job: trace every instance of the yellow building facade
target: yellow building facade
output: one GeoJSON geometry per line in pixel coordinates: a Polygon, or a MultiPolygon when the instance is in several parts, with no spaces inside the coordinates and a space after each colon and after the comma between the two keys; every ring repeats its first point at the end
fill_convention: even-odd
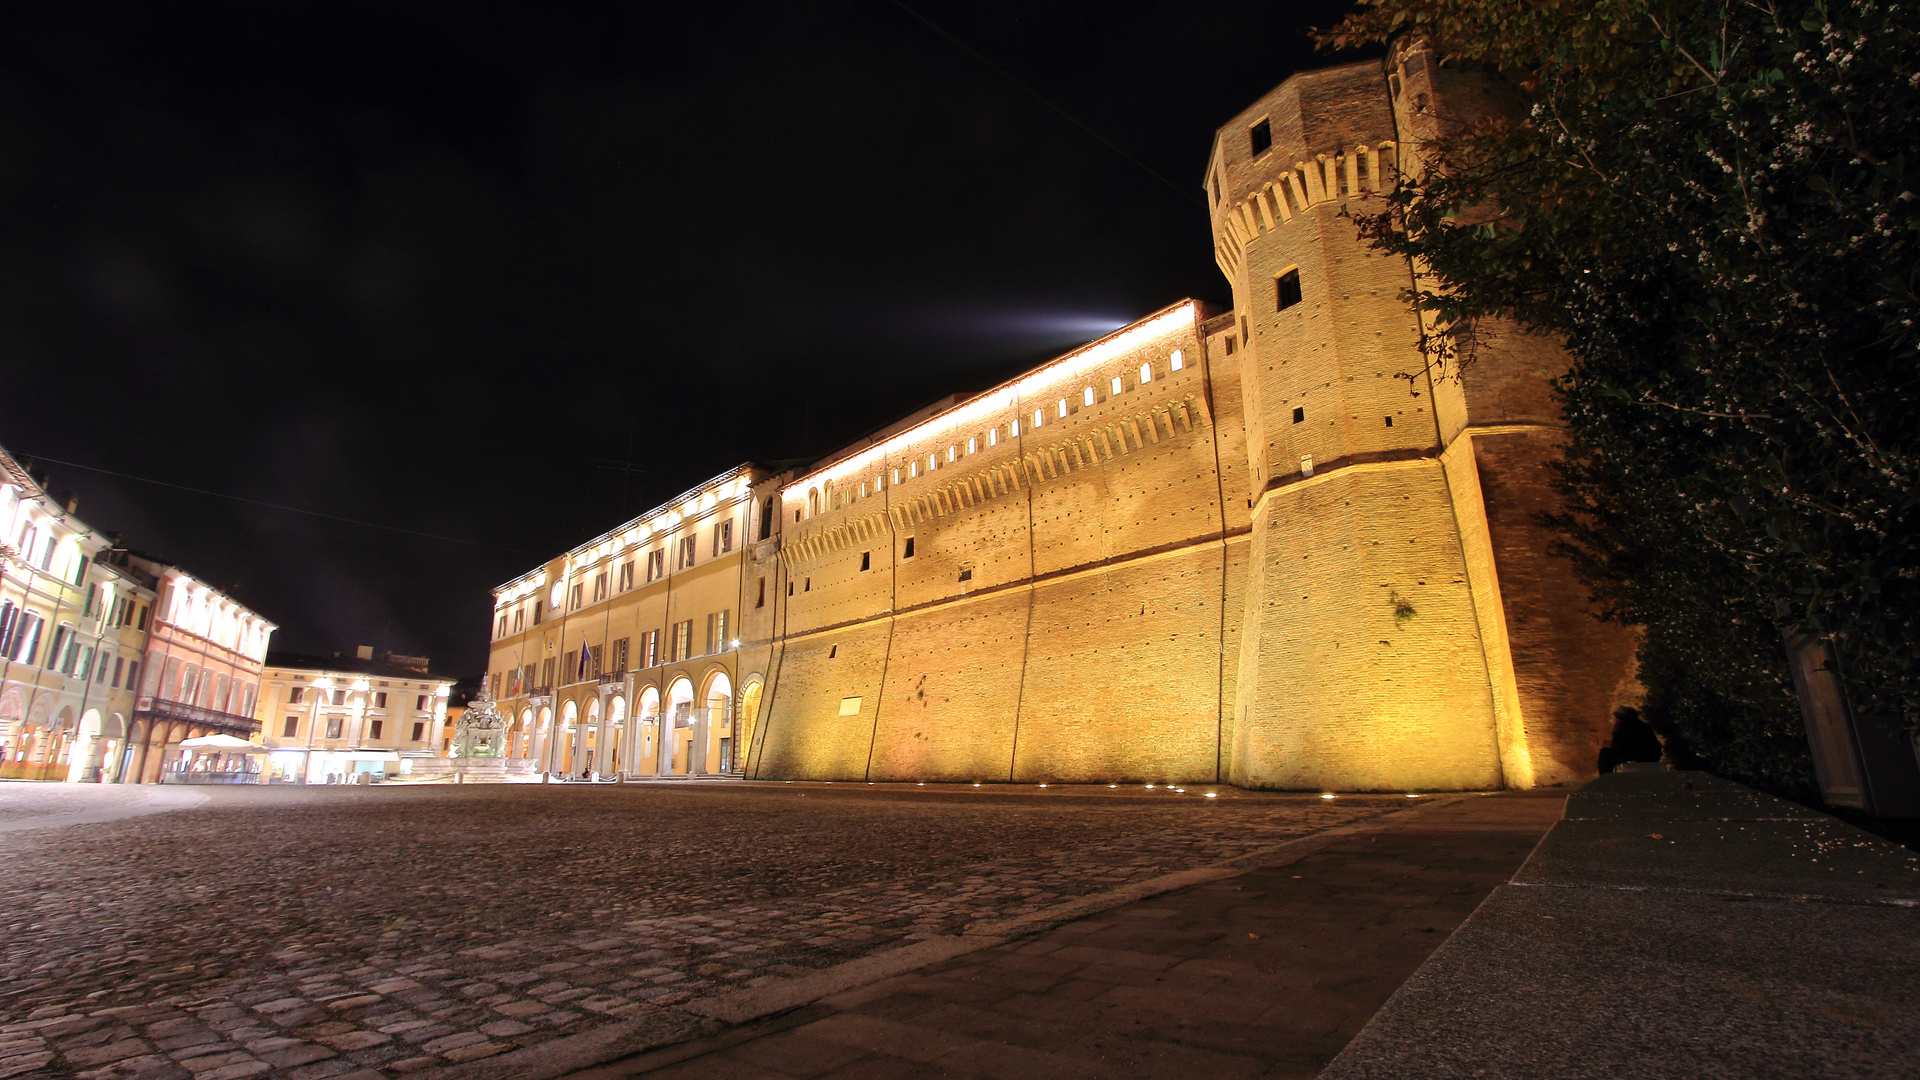
{"type": "Polygon", "coordinates": [[[394,779],[413,774],[417,766],[444,757],[448,729],[448,703],[454,680],[429,674],[425,664],[402,664],[375,657],[373,649],[363,646],[351,657],[324,657],[275,652],[265,658],[255,715],[266,752],[269,781],[316,784],[351,783],[362,779],[394,779]]]}
{"type": "Polygon", "coordinates": [[[976,396],[946,400],[812,466],[773,477],[744,467],[721,481],[756,537],[697,599],[670,610],[665,590],[574,605],[572,597],[637,551],[683,543],[697,516],[634,522],[497,591],[494,680],[510,698],[516,669],[535,686],[520,708],[531,754],[562,772],[594,767],[653,775],[663,767],[626,718],[633,690],[685,683],[672,700],[728,719],[728,756],[745,776],[772,779],[1012,782],[1214,782],[1292,790],[1459,790],[1558,784],[1591,776],[1615,706],[1635,696],[1632,635],[1599,621],[1536,516],[1553,507],[1550,467],[1563,438],[1548,381],[1568,364],[1555,343],[1505,326],[1465,371],[1435,371],[1422,344],[1429,329],[1399,296],[1420,270],[1370,249],[1346,215],[1373,212],[1442,123],[1466,123],[1494,108],[1482,82],[1442,67],[1423,42],[1409,41],[1388,60],[1296,74],[1219,130],[1205,176],[1215,256],[1233,291],[1230,310],[1185,300],[976,396]],[[547,662],[580,672],[574,651],[715,610],[732,596],[760,600],[737,620],[739,644],[701,665],[550,687],[547,662]],[[609,627],[557,630],[549,617],[561,601],[609,627]]]}
{"type": "Polygon", "coordinates": [[[509,764],[554,775],[719,776],[737,772],[736,705],[756,696],[765,676],[742,645],[743,625],[771,602],[765,577],[749,582],[748,568],[758,565],[750,551],[771,525],[765,472],[743,464],[497,588],[487,686],[506,722],[509,764]]]}

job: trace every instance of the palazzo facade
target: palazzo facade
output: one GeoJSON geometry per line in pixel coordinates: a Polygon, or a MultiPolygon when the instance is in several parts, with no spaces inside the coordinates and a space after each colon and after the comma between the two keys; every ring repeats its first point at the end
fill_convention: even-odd
{"type": "Polygon", "coordinates": [[[0,449],[0,777],[138,784],[187,768],[193,756],[178,747],[186,739],[217,733],[248,739],[258,730],[252,718],[262,659],[275,625],[170,562],[132,551],[79,519],[73,499],[54,499],[34,471],[0,449]]]}
{"type": "Polygon", "coordinates": [[[1462,790],[1563,783],[1591,776],[1615,706],[1636,696],[1631,633],[1600,622],[1535,516],[1553,507],[1550,466],[1564,438],[1548,382],[1569,364],[1554,341],[1500,326],[1470,368],[1436,371],[1423,344],[1431,329],[1399,296],[1421,271],[1360,241],[1346,213],[1372,213],[1435,133],[1501,109],[1486,83],[1409,38],[1386,60],[1296,74],[1219,129],[1205,175],[1213,250],[1234,297],[1227,310],[1185,300],[979,395],[949,399],[815,465],[775,475],[745,466],[496,590],[493,688],[519,703],[524,751],[559,771],[712,772],[771,779],[1016,782],[1215,782],[1293,790],[1462,790]],[[756,536],[712,571],[712,584],[675,606],[663,581],[630,582],[622,566],[668,561],[724,518],[756,536]],[[639,662],[625,645],[640,633],[667,634],[676,647],[639,662]],[[679,740],[685,715],[698,770],[648,739],[679,740]],[[711,613],[725,612],[721,642],[699,632],[711,613]],[[656,693],[636,728],[625,703],[656,693]],[[699,656],[679,650],[688,618],[699,656]]]}

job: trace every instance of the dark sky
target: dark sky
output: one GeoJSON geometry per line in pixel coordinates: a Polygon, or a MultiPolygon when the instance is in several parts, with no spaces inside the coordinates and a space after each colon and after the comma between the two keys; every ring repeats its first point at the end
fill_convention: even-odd
{"type": "Polygon", "coordinates": [[[281,624],[274,647],[323,652],[363,643],[432,656],[443,672],[483,668],[490,586],[742,460],[815,456],[948,392],[974,389],[1184,296],[1224,299],[1199,186],[1213,129],[1292,71],[1333,61],[1311,49],[1304,28],[1337,21],[1340,3],[915,2],[913,8],[1006,72],[1005,76],[888,1],[596,5],[373,2],[175,3],[12,2],[0,7],[0,442],[13,451],[450,538],[460,543],[329,521],[43,462],[55,488],[76,490],[83,519],[176,560],[281,624]],[[1010,81],[1010,74],[1139,161],[1131,162],[1010,81]]]}

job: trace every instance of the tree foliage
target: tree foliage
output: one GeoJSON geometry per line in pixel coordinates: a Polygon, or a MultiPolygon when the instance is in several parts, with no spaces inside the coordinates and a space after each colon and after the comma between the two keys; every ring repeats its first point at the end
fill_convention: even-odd
{"type": "Polygon", "coordinates": [[[1668,0],[1366,0],[1322,44],[1348,46],[1422,33],[1451,64],[1474,66],[1513,89],[1525,106],[1513,119],[1457,127],[1431,148],[1434,167],[1402,184],[1388,213],[1360,222],[1376,244],[1421,260],[1439,286],[1414,297],[1444,329],[1445,360],[1469,364],[1482,325],[1501,317],[1563,337],[1574,362],[1556,385],[1571,431],[1562,477],[1564,544],[1609,616],[1645,628],[1640,662],[1649,718],[1681,730],[1716,769],[1776,790],[1805,792],[1811,779],[1779,633],[1794,624],[1835,642],[1860,716],[1911,725],[1920,708],[1915,619],[1920,616],[1920,522],[1915,519],[1919,216],[1908,154],[1920,152],[1920,11],[1881,1],[1676,3],[1668,0]]]}

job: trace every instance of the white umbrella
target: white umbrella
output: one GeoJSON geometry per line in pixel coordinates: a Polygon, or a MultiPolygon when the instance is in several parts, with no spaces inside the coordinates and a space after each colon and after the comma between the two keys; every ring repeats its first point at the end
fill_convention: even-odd
{"type": "Polygon", "coordinates": [[[199,749],[230,750],[264,754],[269,752],[265,748],[246,740],[222,732],[181,741],[179,745],[184,748],[199,749]]]}

